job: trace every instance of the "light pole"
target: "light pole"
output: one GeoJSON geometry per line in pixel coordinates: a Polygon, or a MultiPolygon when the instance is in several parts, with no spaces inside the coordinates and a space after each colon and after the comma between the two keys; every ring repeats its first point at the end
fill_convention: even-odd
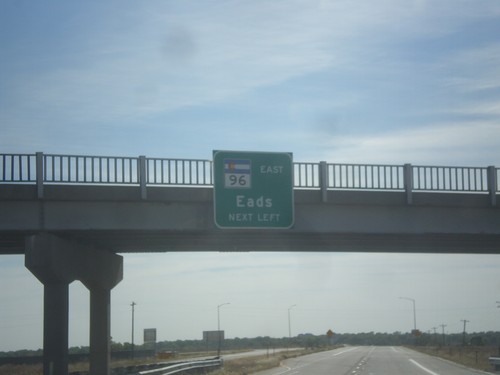
{"type": "Polygon", "coordinates": [[[465,346],[466,344],[466,323],[470,322],[469,320],[463,319],[464,320],[460,320],[464,323],[463,336],[463,340],[462,345],[465,346]]]}
{"type": "Polygon", "coordinates": [[[134,308],[136,304],[137,303],[133,302],[131,303],[132,311],[132,325],[131,340],[132,354],[132,358],[134,358],[134,308]]]}
{"type": "Polygon", "coordinates": [[[403,299],[407,300],[412,301],[413,305],[414,324],[414,333],[415,335],[417,331],[416,318],[416,312],[415,299],[406,297],[399,297],[399,299],[403,299]]]}
{"type": "Polygon", "coordinates": [[[231,303],[224,303],[217,306],[218,327],[218,347],[217,356],[220,356],[221,349],[221,345],[222,337],[220,327],[220,307],[225,305],[229,305],[231,303]]]}
{"type": "Polygon", "coordinates": [[[446,344],[445,330],[443,329],[448,325],[442,324],[440,326],[442,329],[442,334],[443,346],[447,345],[446,344]]]}
{"type": "Polygon", "coordinates": [[[298,306],[295,304],[291,306],[288,309],[288,321],[289,335],[289,339],[291,339],[291,325],[290,312],[293,307],[298,306]]]}

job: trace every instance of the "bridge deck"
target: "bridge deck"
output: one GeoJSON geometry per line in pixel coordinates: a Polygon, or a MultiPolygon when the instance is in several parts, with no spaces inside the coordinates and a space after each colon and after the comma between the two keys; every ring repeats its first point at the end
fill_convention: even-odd
{"type": "Polygon", "coordinates": [[[292,229],[282,230],[218,229],[213,221],[213,192],[211,187],[147,187],[147,199],[142,198],[139,186],[45,185],[43,199],[37,198],[37,189],[35,185],[0,184],[0,253],[24,253],[24,236],[43,231],[116,252],[183,251],[338,251],[468,253],[500,253],[500,211],[498,206],[492,207],[489,194],[426,192],[413,193],[412,203],[408,204],[405,191],[328,191],[326,199],[319,190],[295,189],[295,223],[292,229]]]}

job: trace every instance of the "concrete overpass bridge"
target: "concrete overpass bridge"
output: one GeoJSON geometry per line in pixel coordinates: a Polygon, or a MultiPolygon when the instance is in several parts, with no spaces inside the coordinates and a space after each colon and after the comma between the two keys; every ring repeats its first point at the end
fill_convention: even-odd
{"type": "Polygon", "coordinates": [[[109,371],[109,292],[122,278],[122,258],[117,253],[179,251],[340,251],[379,252],[475,253],[500,253],[499,170],[495,167],[457,167],[435,166],[311,163],[293,162],[294,225],[288,229],[219,229],[214,220],[213,161],[207,160],[60,155],[37,154],[0,154],[0,254],[25,254],[26,266],[44,284],[45,296],[44,343],[44,373],[67,374],[67,344],[68,284],[79,279],[89,288],[91,296],[91,374],[103,374],[109,371]]]}

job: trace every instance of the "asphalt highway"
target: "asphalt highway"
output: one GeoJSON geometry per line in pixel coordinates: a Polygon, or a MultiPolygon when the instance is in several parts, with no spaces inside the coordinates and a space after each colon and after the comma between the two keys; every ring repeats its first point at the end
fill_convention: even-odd
{"type": "Polygon", "coordinates": [[[471,369],[437,358],[400,347],[370,347],[348,347],[287,360],[283,362],[281,367],[256,373],[255,375],[321,375],[325,374],[332,375],[475,375],[488,373],[471,369]]]}

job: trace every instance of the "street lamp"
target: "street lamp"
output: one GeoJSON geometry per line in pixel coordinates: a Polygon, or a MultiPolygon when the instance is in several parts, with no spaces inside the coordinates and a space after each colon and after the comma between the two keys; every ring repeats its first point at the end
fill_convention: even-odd
{"type": "Polygon", "coordinates": [[[131,303],[132,311],[132,325],[131,340],[132,354],[132,358],[134,358],[134,309],[135,305],[138,305],[134,302],[131,303]]]}
{"type": "Polygon", "coordinates": [[[229,305],[231,303],[224,303],[217,306],[218,327],[218,347],[217,356],[220,356],[221,348],[221,343],[222,337],[221,339],[220,321],[220,307],[225,305],[229,305]]]}
{"type": "Polygon", "coordinates": [[[416,318],[416,314],[415,299],[406,297],[399,297],[399,299],[403,299],[407,300],[412,301],[413,305],[414,324],[414,333],[418,332],[417,331],[416,318]]]}
{"type": "Polygon", "coordinates": [[[293,307],[298,306],[295,304],[291,306],[288,309],[288,321],[289,335],[290,340],[291,338],[291,325],[290,312],[293,307]]]}

